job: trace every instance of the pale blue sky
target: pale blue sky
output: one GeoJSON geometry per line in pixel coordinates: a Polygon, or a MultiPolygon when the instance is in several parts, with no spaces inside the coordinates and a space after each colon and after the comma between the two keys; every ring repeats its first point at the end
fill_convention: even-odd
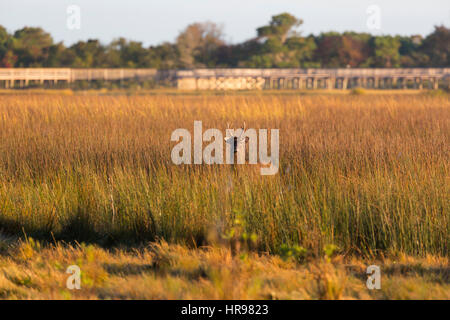
{"type": "Polygon", "coordinates": [[[173,41],[181,30],[193,22],[212,21],[223,25],[227,40],[235,43],[254,37],[256,28],[267,23],[272,15],[287,11],[304,20],[302,28],[303,34],[317,34],[323,31],[348,31],[369,32],[366,23],[368,17],[366,10],[369,5],[378,5],[381,9],[381,30],[377,33],[388,34],[401,34],[405,35],[418,34],[426,35],[432,31],[434,25],[443,24],[450,27],[450,0],[444,0],[314,0],[227,0],[223,1],[209,0],[128,0],[124,1],[114,0],[0,0],[0,23],[11,32],[25,26],[39,26],[50,32],[56,41],[64,41],[67,45],[79,40],[96,38],[106,43],[120,36],[143,42],[145,45],[158,44],[164,41],[173,41]],[[66,26],[67,15],[66,10],[71,3],[81,7],[81,30],[69,30],[66,26]]]}

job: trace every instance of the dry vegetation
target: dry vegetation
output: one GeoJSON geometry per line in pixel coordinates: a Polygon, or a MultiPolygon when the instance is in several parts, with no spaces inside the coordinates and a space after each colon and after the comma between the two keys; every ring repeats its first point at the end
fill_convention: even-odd
{"type": "Polygon", "coordinates": [[[210,96],[116,96],[10,95],[0,96],[0,231],[7,237],[24,235],[43,241],[39,247],[34,241],[0,240],[0,297],[9,298],[420,298],[449,298],[448,271],[449,225],[450,102],[446,94],[433,96],[426,95],[210,96]],[[202,120],[204,128],[226,128],[226,122],[242,123],[245,119],[249,128],[280,128],[280,172],[274,176],[262,176],[251,166],[174,166],[170,159],[172,131],[177,128],[193,129],[193,120],[202,120]],[[362,266],[377,259],[386,271],[382,291],[370,292],[364,287],[365,275],[362,266]],[[84,291],[76,293],[64,290],[65,267],[80,263],[85,276],[84,291]],[[92,246],[65,246],[59,241],[96,243],[92,246]],[[147,246],[153,240],[167,241],[157,245],[147,246]],[[356,273],[346,267],[356,265],[356,273]]]}
{"type": "Polygon", "coordinates": [[[422,258],[412,258],[402,254],[388,259],[368,260],[339,256],[316,259],[304,263],[276,256],[251,253],[238,257],[232,255],[229,249],[222,247],[207,247],[196,249],[188,249],[182,246],[163,243],[153,244],[147,247],[130,250],[119,249],[105,250],[92,245],[70,246],[57,245],[44,248],[37,241],[23,241],[8,247],[7,253],[0,254],[0,298],[15,299],[450,299],[448,260],[429,256],[422,258]],[[368,290],[365,285],[367,264],[380,264],[382,271],[382,290],[368,290]],[[68,290],[66,286],[66,267],[76,263],[81,269],[81,290],[68,290]]]}

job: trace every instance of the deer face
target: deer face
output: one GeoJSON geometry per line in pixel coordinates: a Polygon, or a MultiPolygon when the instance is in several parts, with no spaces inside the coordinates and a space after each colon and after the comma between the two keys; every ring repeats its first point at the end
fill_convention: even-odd
{"type": "Polygon", "coordinates": [[[248,136],[247,138],[243,137],[243,135],[245,131],[245,121],[244,124],[242,128],[236,130],[232,129],[230,129],[230,125],[228,122],[227,127],[227,135],[224,139],[228,145],[229,143],[233,149],[234,153],[238,153],[237,152],[239,148],[245,148],[245,144],[248,140],[248,136]]]}

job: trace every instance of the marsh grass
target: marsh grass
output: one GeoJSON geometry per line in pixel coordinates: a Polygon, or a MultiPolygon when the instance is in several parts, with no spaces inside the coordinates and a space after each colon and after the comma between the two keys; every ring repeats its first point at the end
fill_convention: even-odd
{"type": "Polygon", "coordinates": [[[235,256],[229,249],[222,247],[205,247],[190,249],[183,246],[157,242],[147,246],[136,247],[132,250],[118,247],[106,249],[93,245],[80,244],[71,246],[61,243],[47,244],[28,238],[24,240],[0,242],[8,246],[7,252],[0,254],[0,299],[279,299],[450,299],[448,259],[429,256],[421,258],[402,255],[375,260],[335,255],[328,259],[319,257],[303,263],[273,255],[250,253],[244,257],[235,256]],[[367,279],[366,270],[367,266],[374,263],[380,266],[382,271],[382,290],[367,290],[365,283],[367,279]],[[66,286],[68,275],[66,271],[67,267],[76,264],[81,268],[81,290],[69,290],[66,286]]]}
{"type": "Polygon", "coordinates": [[[158,239],[194,247],[230,241],[225,235],[238,229],[240,234],[231,238],[245,241],[252,235],[251,250],[282,254],[283,248],[301,247],[309,255],[320,256],[327,245],[335,245],[341,253],[355,253],[367,256],[390,252],[424,256],[428,254],[447,256],[449,241],[449,180],[450,103],[447,96],[367,95],[343,96],[119,96],[5,95],[0,98],[0,230],[9,235],[25,235],[40,239],[93,242],[106,246],[117,244],[134,244],[158,239]],[[217,128],[225,130],[227,122],[240,123],[245,120],[249,128],[280,128],[280,172],[274,176],[262,176],[250,164],[241,167],[196,165],[174,166],[170,159],[172,130],[185,127],[193,133],[193,120],[203,120],[203,128],[217,128]]]}

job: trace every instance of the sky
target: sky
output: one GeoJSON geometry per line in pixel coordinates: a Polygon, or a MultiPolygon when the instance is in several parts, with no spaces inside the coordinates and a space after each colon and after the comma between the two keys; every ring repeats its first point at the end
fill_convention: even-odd
{"type": "Polygon", "coordinates": [[[223,26],[226,40],[232,44],[255,37],[257,27],[267,24],[273,14],[288,12],[305,21],[299,30],[305,35],[329,31],[347,31],[368,32],[374,34],[426,35],[432,32],[435,24],[450,27],[450,0],[319,0],[229,0],[222,1],[212,0],[128,0],[124,1],[114,0],[0,0],[0,24],[12,32],[25,26],[41,27],[52,35],[56,42],[63,41],[67,46],[79,40],[100,39],[104,44],[119,37],[142,42],[147,46],[160,44],[165,41],[173,42],[179,34],[189,23],[211,21],[223,26]],[[67,8],[72,5],[77,5],[80,11],[79,29],[67,27],[67,20],[73,18],[73,11],[67,14],[67,8]],[[374,14],[379,23],[375,29],[368,27],[368,20],[373,22],[374,14]],[[370,6],[376,6],[374,11],[366,12],[370,6]]]}

